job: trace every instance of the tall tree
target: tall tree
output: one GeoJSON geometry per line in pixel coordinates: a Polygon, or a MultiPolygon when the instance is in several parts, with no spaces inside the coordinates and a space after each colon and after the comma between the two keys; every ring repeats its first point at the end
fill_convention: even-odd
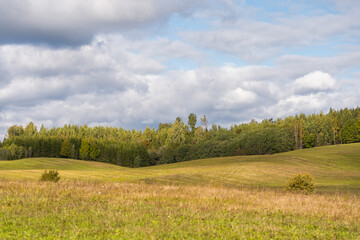
{"type": "Polygon", "coordinates": [[[201,122],[207,132],[208,126],[208,121],[206,115],[204,115],[201,119],[200,118],[201,122]]]}
{"type": "Polygon", "coordinates": [[[154,132],[156,131],[152,131],[148,125],[142,135],[142,138],[141,139],[144,146],[148,149],[150,149],[154,144],[154,132]]]}
{"type": "Polygon", "coordinates": [[[186,128],[185,124],[181,121],[180,122],[176,120],[174,124],[173,123],[173,127],[168,129],[167,146],[169,146],[173,148],[180,146],[185,140],[185,134],[186,128]]]}
{"type": "Polygon", "coordinates": [[[30,136],[31,136],[37,133],[37,127],[33,124],[35,123],[31,122],[26,126],[24,131],[25,135],[30,136]]]}
{"type": "Polygon", "coordinates": [[[24,130],[22,126],[13,125],[15,126],[11,126],[7,131],[7,134],[9,138],[13,137],[20,136],[24,133],[24,130]]]}
{"type": "Polygon", "coordinates": [[[80,159],[84,160],[88,160],[89,159],[90,147],[90,143],[88,139],[87,138],[83,138],[81,142],[81,146],[79,151],[80,157],[80,159]]]}
{"type": "Polygon", "coordinates": [[[188,117],[188,125],[189,125],[191,129],[191,133],[194,134],[195,130],[196,123],[197,121],[197,117],[194,113],[190,113],[190,115],[188,117]]]}
{"type": "Polygon", "coordinates": [[[61,147],[60,156],[66,158],[71,157],[72,149],[72,145],[69,140],[70,139],[65,139],[62,143],[61,147]]]}
{"type": "Polygon", "coordinates": [[[97,160],[100,152],[100,150],[97,143],[95,141],[91,141],[89,151],[89,156],[90,160],[97,160]]]}
{"type": "Polygon", "coordinates": [[[345,123],[341,133],[343,143],[352,143],[360,141],[360,120],[350,119],[346,122],[345,123]]]}

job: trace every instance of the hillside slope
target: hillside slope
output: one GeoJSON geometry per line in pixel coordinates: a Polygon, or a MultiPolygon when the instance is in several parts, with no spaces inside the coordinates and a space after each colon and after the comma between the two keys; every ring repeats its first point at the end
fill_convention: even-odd
{"type": "Polygon", "coordinates": [[[0,179],[38,179],[44,169],[58,169],[64,180],[79,179],[106,181],[138,181],[155,182],[169,184],[209,184],[224,185],[236,187],[279,187],[283,186],[290,177],[297,173],[309,173],[313,175],[320,191],[347,191],[360,192],[360,143],[355,144],[339,145],[321,147],[294,151],[280,154],[253,156],[243,156],[206,159],[135,169],[127,168],[109,164],[67,159],[59,159],[39,158],[0,162],[0,179]]]}

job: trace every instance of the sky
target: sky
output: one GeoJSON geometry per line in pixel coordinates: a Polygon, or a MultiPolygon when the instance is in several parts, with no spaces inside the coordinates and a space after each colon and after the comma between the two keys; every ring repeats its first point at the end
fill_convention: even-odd
{"type": "Polygon", "coordinates": [[[210,124],[219,124],[225,127],[241,123],[268,118],[274,119],[301,113],[307,114],[325,112],[330,109],[351,108],[360,106],[360,2],[356,0],[247,0],[84,0],[0,0],[0,140],[5,136],[7,128],[15,124],[24,126],[31,121],[39,126],[43,123],[46,127],[61,126],[65,124],[114,126],[129,129],[143,129],[147,126],[156,127],[161,122],[173,122],[179,115],[187,124],[187,116],[191,113],[197,114],[198,120],[205,114],[210,124]]]}

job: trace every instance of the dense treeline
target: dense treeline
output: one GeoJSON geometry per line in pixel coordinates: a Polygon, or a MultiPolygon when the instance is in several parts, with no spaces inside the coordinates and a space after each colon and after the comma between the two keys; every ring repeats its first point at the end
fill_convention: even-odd
{"type": "Polygon", "coordinates": [[[0,159],[9,160],[27,157],[59,157],[106,162],[129,167],[138,167],[191,160],[203,158],[241,155],[270,154],[289,151],[297,149],[334,144],[360,142],[360,108],[351,109],[331,110],[326,114],[322,113],[309,115],[302,114],[275,120],[271,119],[266,119],[261,122],[252,121],[246,124],[233,125],[229,130],[213,124],[209,129],[206,115],[200,119],[201,125],[196,127],[198,117],[193,113],[188,116],[187,125],[178,117],[174,123],[160,123],[157,130],[147,127],[144,131],[138,130],[126,130],[121,128],[107,127],[94,127],[71,125],[67,125],[63,127],[47,129],[42,125],[39,130],[32,122],[25,127],[16,125],[9,128],[5,139],[0,145],[0,159]]]}

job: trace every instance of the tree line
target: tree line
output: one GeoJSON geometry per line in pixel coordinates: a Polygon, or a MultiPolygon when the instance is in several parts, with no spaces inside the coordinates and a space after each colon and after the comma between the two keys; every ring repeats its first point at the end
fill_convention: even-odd
{"type": "Polygon", "coordinates": [[[193,112],[189,115],[186,123],[179,117],[172,123],[160,123],[156,129],[148,127],[144,130],[126,130],[122,128],[110,127],[93,127],[73,125],[67,125],[60,127],[47,129],[42,125],[39,130],[31,121],[26,127],[14,125],[7,130],[7,134],[0,146],[0,159],[9,160],[32,157],[57,157],[106,162],[128,167],[140,167],[185,161],[204,158],[243,155],[270,154],[284,152],[298,149],[335,144],[342,144],[360,142],[360,107],[352,109],[347,108],[338,110],[330,109],[327,114],[321,113],[308,115],[303,114],[275,119],[265,119],[260,122],[253,120],[248,123],[244,123],[225,128],[214,124],[209,128],[206,115],[200,118],[200,126],[197,126],[197,116],[193,112]]]}

